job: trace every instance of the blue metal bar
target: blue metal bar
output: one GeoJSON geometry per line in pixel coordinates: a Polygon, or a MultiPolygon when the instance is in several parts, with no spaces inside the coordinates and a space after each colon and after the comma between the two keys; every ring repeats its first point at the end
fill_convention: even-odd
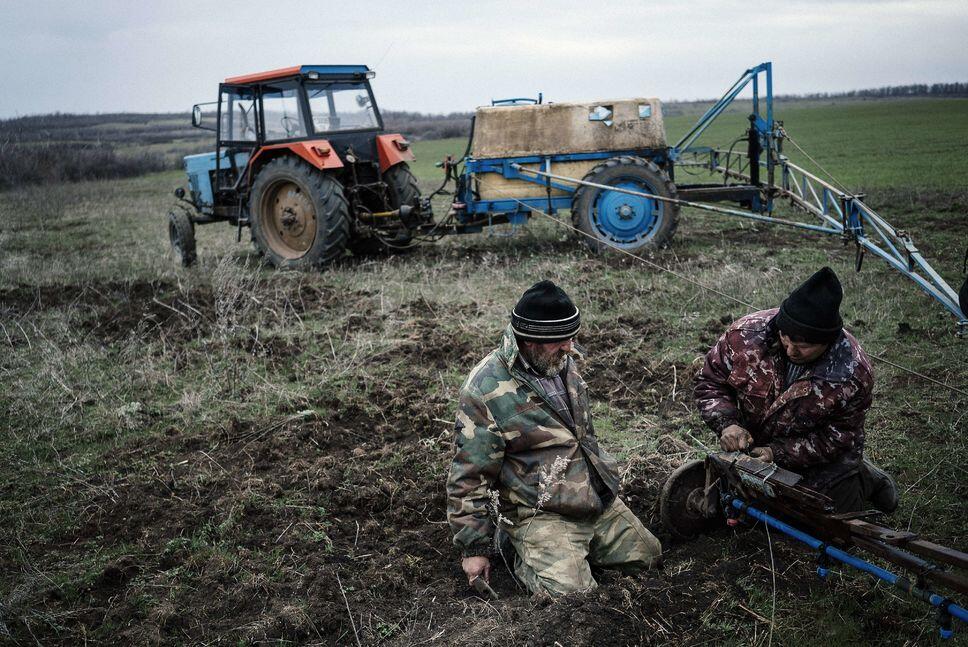
{"type": "MultiPolygon", "coordinates": [[[[669,151],[670,159],[678,159],[684,149],[688,148],[728,106],[748,84],[762,72],[771,70],[771,63],[763,63],[747,70],[697,122],[690,131],[685,134],[669,151]]],[[[772,125],[772,97],[768,96],[768,112],[770,116],[770,125],[772,125]]],[[[772,91],[770,78],[767,79],[768,92],[772,91]]]]}
{"type": "MultiPolygon", "coordinates": [[[[824,213],[824,203],[828,194],[838,198],[850,198],[849,202],[856,207],[861,224],[865,222],[872,226],[889,251],[876,244],[861,231],[851,228],[851,232],[859,244],[876,255],[917,284],[923,291],[936,300],[958,320],[959,330],[968,329],[968,314],[961,311],[956,293],[924,258],[908,238],[898,234],[897,230],[862,201],[843,192],[805,170],[782,158],[781,165],[785,174],[789,174],[791,170],[800,174],[799,196],[790,189],[776,187],[788,198],[801,208],[814,214],[840,233],[844,233],[843,223],[824,213]],[[817,195],[815,185],[821,187],[823,198],[817,195]],[[915,265],[927,278],[916,273],[915,265]]],[[[845,215],[838,200],[831,200],[830,204],[843,220],[845,215]]],[[[708,153],[697,149],[695,154],[708,154],[711,160],[717,155],[725,152],[712,149],[708,153]]],[[[730,169],[728,175],[749,181],[749,177],[730,169]]],[[[721,165],[710,165],[710,170],[726,174],[726,169],[721,165]]],[[[766,219],[765,222],[781,223],[780,219],[766,219]]]]}
{"type": "MultiPolygon", "coordinates": [[[[524,209],[546,211],[548,204],[547,197],[536,197],[534,198],[506,198],[478,200],[467,203],[467,213],[472,214],[505,213],[520,211],[524,209]]],[[[568,209],[571,205],[572,195],[552,197],[552,209],[568,209]]]]}
{"type": "MultiPolygon", "coordinates": [[[[749,219],[772,224],[797,228],[823,233],[834,235],[842,234],[842,230],[838,229],[794,221],[789,221],[767,216],[730,209],[719,209],[715,212],[737,217],[749,219]]],[[[703,209],[708,206],[701,203],[690,203],[682,202],[682,206],[703,209]]]]}
{"type": "Polygon", "coordinates": [[[965,321],[965,316],[961,311],[957,301],[952,299],[937,286],[918,274],[909,270],[906,263],[896,258],[864,236],[857,239],[861,245],[884,260],[893,267],[916,283],[923,291],[940,303],[960,321],[965,321]]]}
{"type": "Polygon", "coordinates": [[[624,155],[642,157],[658,162],[664,161],[664,150],[646,148],[577,153],[569,153],[553,155],[531,155],[480,159],[471,158],[466,161],[465,174],[484,171],[500,172],[508,163],[529,164],[543,164],[548,158],[554,163],[577,161],[603,160],[624,155]]]}
{"type": "Polygon", "coordinates": [[[869,218],[867,211],[862,209],[863,216],[885,244],[890,249],[894,256],[901,258],[901,255],[895,246],[882,229],[874,219],[869,218]]]}
{"type": "Polygon", "coordinates": [[[628,195],[653,199],[658,201],[671,203],[692,208],[775,224],[799,228],[831,234],[839,234],[842,230],[805,223],[786,221],[762,215],[697,202],[693,202],[612,186],[570,178],[542,171],[522,167],[515,163],[510,166],[520,173],[531,174],[537,177],[542,177],[559,180],[575,184],[628,195]]]}
{"type": "Polygon", "coordinates": [[[917,587],[907,579],[863,560],[835,547],[826,544],[818,539],[787,524],[758,509],[754,508],[738,498],[733,498],[730,505],[738,511],[745,513],[817,550],[843,563],[863,571],[907,592],[913,596],[928,602],[933,606],[940,608],[962,621],[968,623],[968,610],[939,595],[917,587]]]}
{"type": "Polygon", "coordinates": [[[767,121],[771,128],[774,122],[773,119],[773,103],[772,80],[772,62],[767,62],[761,65],[765,68],[766,75],[767,95],[767,121]]]}

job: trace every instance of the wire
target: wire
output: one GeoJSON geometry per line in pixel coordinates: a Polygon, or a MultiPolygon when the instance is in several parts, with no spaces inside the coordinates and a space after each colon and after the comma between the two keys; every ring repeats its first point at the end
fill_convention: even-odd
{"type": "MultiPolygon", "coordinates": [[[[726,164],[725,171],[723,174],[723,185],[726,186],[729,179],[729,169],[734,147],[738,143],[746,138],[745,136],[741,136],[735,140],[731,143],[727,153],[726,160],[726,164]]],[[[740,173],[742,170],[742,164],[740,167],[740,173]]]]}
{"type": "MultiPolygon", "coordinates": [[[[530,211],[546,217],[559,225],[564,227],[637,260],[660,271],[665,272],[709,292],[716,294],[728,300],[754,310],[763,309],[743,300],[704,284],[696,280],[619,247],[613,243],[586,232],[536,207],[531,206],[498,187],[482,180],[478,175],[477,180],[480,185],[485,185],[526,208],[530,211]]],[[[925,380],[961,395],[968,397],[968,391],[957,388],[914,370],[893,362],[873,353],[866,353],[870,358],[889,365],[897,369],[925,380]]],[[[688,201],[676,200],[675,202],[689,206],[688,201]]]]}
{"type": "Polygon", "coordinates": [[[963,390],[945,383],[914,370],[895,363],[881,356],[870,353],[867,353],[871,358],[913,375],[964,396],[968,397],[968,391],[963,390]]]}
{"type": "Polygon", "coordinates": [[[603,240],[547,213],[538,208],[530,206],[497,187],[481,180],[478,176],[478,181],[482,186],[486,186],[503,194],[507,197],[525,207],[529,210],[544,216],[562,226],[597,242],[605,244],[615,250],[658,270],[665,272],[703,289],[716,294],[743,306],[756,309],[754,305],[704,284],[689,277],[630,252],[608,241],[603,240]]]}
{"type": "Polygon", "coordinates": [[[796,149],[804,155],[829,178],[832,184],[844,193],[850,195],[852,192],[847,189],[845,185],[838,180],[817,161],[804,150],[789,134],[784,131],[784,137],[792,143],[796,149]]]}

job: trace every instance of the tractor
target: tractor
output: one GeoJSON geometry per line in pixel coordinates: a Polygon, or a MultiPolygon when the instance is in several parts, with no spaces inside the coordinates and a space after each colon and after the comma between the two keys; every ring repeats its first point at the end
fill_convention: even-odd
{"type": "Polygon", "coordinates": [[[414,235],[433,221],[429,200],[423,200],[408,163],[414,159],[409,140],[399,134],[386,132],[370,83],[375,73],[364,65],[305,65],[227,78],[219,87],[218,101],[193,106],[192,126],[215,132],[215,151],[184,157],[189,189],[177,188],[178,207],[167,215],[172,248],[183,266],[196,261],[194,226],[224,221],[237,228],[239,240],[242,228],[248,226],[255,246],[270,264],[281,269],[323,268],[344,255],[347,248],[358,255],[408,247],[414,235]]]}

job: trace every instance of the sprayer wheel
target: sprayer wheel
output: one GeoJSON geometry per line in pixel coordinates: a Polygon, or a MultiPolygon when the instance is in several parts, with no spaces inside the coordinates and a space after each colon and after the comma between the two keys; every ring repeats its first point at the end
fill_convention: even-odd
{"type": "MultiPolygon", "coordinates": [[[[574,195],[572,203],[572,220],[586,246],[596,253],[618,250],[634,253],[666,246],[671,241],[678,224],[679,205],[674,203],[591,186],[581,185],[574,195]]],[[[587,182],[673,199],[677,197],[676,186],[654,162],[639,157],[622,156],[609,159],[591,169],[582,179],[587,182]]]]}

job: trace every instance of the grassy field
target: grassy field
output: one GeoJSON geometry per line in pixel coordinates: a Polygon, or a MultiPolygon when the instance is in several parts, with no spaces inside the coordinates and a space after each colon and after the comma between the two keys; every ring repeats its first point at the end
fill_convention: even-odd
{"type": "MultiPolygon", "coordinates": [[[[170,172],[124,180],[35,187],[0,194],[0,360],[3,452],[0,462],[0,640],[16,644],[141,643],[184,644],[445,644],[926,644],[936,633],[933,612],[862,576],[838,570],[827,584],[813,576],[814,557],[774,538],[775,604],[769,544],[760,530],[723,530],[693,543],[675,544],[659,528],[656,501],[664,477],[712,441],[690,402],[694,364],[743,308],[675,277],[627,259],[593,256],[565,231],[537,216],[528,227],[449,239],[391,258],[353,259],[323,273],[279,273],[260,267],[257,255],[225,225],[198,228],[200,264],[186,271],[170,259],[164,219],[182,175],[170,172]],[[600,589],[549,604],[527,598],[501,569],[493,576],[502,600],[482,604],[463,583],[444,517],[444,485],[457,389],[469,369],[498,341],[510,307],[525,288],[547,276],[565,287],[583,310],[587,378],[602,444],[622,457],[628,503],[665,542],[665,567],[633,579],[607,574],[600,589]]],[[[774,306],[799,282],[825,263],[836,269],[845,286],[844,318],[868,351],[968,389],[968,341],[955,339],[952,318],[905,279],[871,259],[854,274],[853,249],[819,235],[780,231],[685,210],[673,245],[650,260],[761,307],[774,306]]],[[[869,203],[913,238],[948,281],[957,286],[968,236],[968,101],[908,99],[780,110],[792,136],[842,182],[869,193],[869,203]]],[[[964,550],[968,533],[967,400],[881,363],[876,364],[875,402],[867,419],[867,453],[896,475],[904,495],[890,523],[964,550]]],[[[418,142],[416,171],[426,191],[440,183],[434,161],[463,152],[463,140],[418,142]]],[[[707,142],[727,145],[743,127],[738,113],[707,142]]],[[[670,140],[687,128],[688,116],[667,119],[670,140]]],[[[954,644],[968,644],[964,626],[954,644]]]]}
{"type": "MultiPolygon", "coordinates": [[[[786,105],[778,100],[775,110],[777,119],[782,120],[790,136],[840,182],[854,190],[907,190],[920,192],[926,189],[943,191],[958,187],[965,189],[966,166],[963,148],[968,139],[968,99],[901,99],[903,100],[818,102],[794,101],[786,105]]],[[[748,128],[747,111],[737,107],[716,120],[696,144],[727,147],[748,128]]],[[[418,161],[421,173],[426,177],[433,174],[432,164],[448,153],[459,157],[467,146],[465,138],[421,142],[421,152],[426,151],[418,161]]],[[[694,111],[664,118],[668,141],[671,145],[687,132],[700,116],[694,111]]],[[[819,170],[788,141],[784,151],[792,161],[814,172],[819,170]]],[[[745,151],[745,143],[739,143],[737,150],[745,151]]]]}

